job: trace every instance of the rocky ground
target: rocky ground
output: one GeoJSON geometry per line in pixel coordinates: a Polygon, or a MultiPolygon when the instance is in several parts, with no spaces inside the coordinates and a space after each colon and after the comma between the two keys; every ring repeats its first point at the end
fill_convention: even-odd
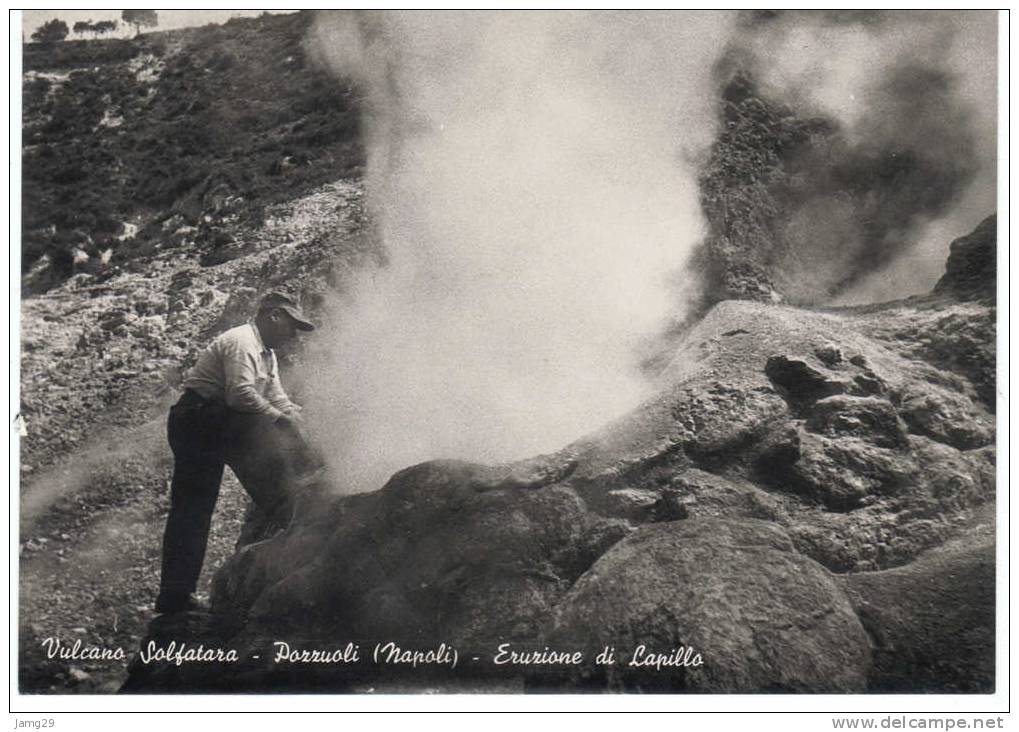
{"type": "MultiPolygon", "coordinates": [[[[325,484],[285,530],[242,548],[216,573],[212,615],[164,619],[150,627],[149,638],[161,644],[174,637],[239,650],[239,664],[135,666],[127,690],[356,690],[365,683],[403,688],[415,675],[364,664],[309,667],[270,662],[274,639],[321,648],[391,638],[416,648],[450,643],[475,662],[457,673],[417,673],[418,688],[490,688],[515,683],[527,689],[725,692],[985,692],[993,689],[995,448],[993,406],[982,387],[995,322],[993,296],[941,287],[935,295],[864,308],[821,311],[748,301],[720,302],[689,331],[658,380],[659,394],[626,416],[552,455],[498,467],[442,460],[408,467],[375,493],[336,498],[325,484]],[[606,645],[633,650],[643,642],[659,650],[694,647],[704,658],[703,666],[656,669],[583,665],[566,673],[492,665],[494,649],[501,643],[591,651],[606,645]]],[[[994,251],[972,247],[964,253],[983,267],[994,251]]]]}

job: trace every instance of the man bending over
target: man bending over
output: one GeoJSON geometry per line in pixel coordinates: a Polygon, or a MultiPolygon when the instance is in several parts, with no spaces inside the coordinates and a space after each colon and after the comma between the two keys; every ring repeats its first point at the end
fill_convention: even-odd
{"type": "Polygon", "coordinates": [[[257,506],[269,516],[284,517],[291,507],[287,488],[305,446],[298,430],[299,407],[291,402],[281,386],[275,350],[296,337],[298,331],[313,331],[314,327],[291,298],[277,292],[263,297],[255,320],[222,333],[203,351],[183,382],[184,393],[168,414],[168,438],[174,457],[170,510],[164,535],[160,589],[155,608],[158,613],[176,613],[200,608],[193,595],[202,569],[210,526],[225,465],[229,465],[257,506]]]}

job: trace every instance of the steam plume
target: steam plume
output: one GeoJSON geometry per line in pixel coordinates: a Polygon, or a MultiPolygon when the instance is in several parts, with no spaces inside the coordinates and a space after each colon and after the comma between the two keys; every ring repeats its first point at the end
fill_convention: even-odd
{"type": "Polygon", "coordinates": [[[621,13],[340,13],[320,16],[311,46],[340,75],[357,80],[368,97],[369,189],[371,211],[390,256],[389,266],[367,275],[347,301],[335,303],[337,330],[321,339],[312,392],[318,396],[308,415],[328,435],[337,473],[351,491],[374,488],[398,467],[441,456],[497,462],[555,449],[631,407],[646,393],[633,351],[670,313],[675,298],[665,277],[682,265],[702,231],[694,160],[709,143],[714,129],[710,69],[729,32],[729,14],[621,13]]]}
{"type": "Polygon", "coordinates": [[[815,116],[829,121],[826,131],[796,148],[784,150],[784,177],[772,187],[772,198],[780,209],[772,233],[774,248],[764,259],[779,291],[794,302],[826,302],[839,295],[843,301],[890,299],[929,290],[940,275],[951,238],[966,233],[995,208],[996,100],[996,18],[992,12],[789,11],[742,14],[722,73],[749,73],[762,97],[804,118],[815,116]]]}

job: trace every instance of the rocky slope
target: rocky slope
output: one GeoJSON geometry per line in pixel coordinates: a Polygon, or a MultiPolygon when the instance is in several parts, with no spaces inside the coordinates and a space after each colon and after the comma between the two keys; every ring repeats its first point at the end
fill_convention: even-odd
{"type": "Polygon", "coordinates": [[[293,202],[268,208],[266,225],[255,227],[233,226],[232,233],[245,242],[244,255],[218,266],[204,267],[195,259],[201,248],[193,244],[147,259],[144,271],[115,273],[98,283],[90,274],[76,276],[55,290],[22,301],[22,415],[27,428],[22,444],[22,472],[26,477],[61,455],[81,445],[86,433],[95,433],[97,416],[119,424],[130,424],[178,379],[209,335],[246,316],[256,288],[276,287],[299,294],[313,310],[325,289],[341,284],[347,272],[376,260],[379,252],[363,232],[362,189],[354,182],[337,181],[293,202]]]}
{"type": "Polygon", "coordinates": [[[373,494],[309,497],[288,529],[242,548],[217,573],[212,614],[154,623],[151,639],[183,638],[238,650],[238,663],[201,665],[137,664],[127,690],[252,689],[464,688],[589,689],[714,692],[988,691],[993,688],[993,607],[995,457],[993,406],[981,380],[988,364],[959,357],[994,342],[993,299],[957,300],[958,268],[951,265],[937,295],[857,309],[819,311],[755,302],[721,301],[690,331],[658,379],[658,394],[632,413],[552,455],[500,467],[443,461],[409,467],[373,494]],[[272,663],[274,640],[308,649],[391,641],[420,649],[450,643],[464,660],[460,669],[381,667],[364,658],[337,664],[272,663]],[[587,652],[584,663],[566,668],[494,664],[501,643],[587,652]],[[662,653],[693,647],[704,662],[651,668],[625,664],[640,644],[662,653]],[[618,665],[594,665],[594,653],[608,644],[624,658],[618,665]]]}
{"type": "Polygon", "coordinates": [[[44,291],[80,271],[104,278],[127,266],[143,269],[150,255],[185,245],[197,246],[199,259],[209,265],[233,259],[245,240],[237,238],[238,223],[257,229],[265,222],[267,206],[290,202],[340,178],[357,178],[362,162],[359,101],[355,90],[317,66],[304,44],[313,16],[308,12],[232,20],[227,24],[144,34],[136,38],[26,45],[24,52],[22,182],[22,287],[29,292],[44,291]]]}

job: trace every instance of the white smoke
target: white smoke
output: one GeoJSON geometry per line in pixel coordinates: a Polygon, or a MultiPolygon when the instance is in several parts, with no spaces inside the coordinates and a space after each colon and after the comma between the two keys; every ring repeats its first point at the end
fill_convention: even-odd
{"type": "Polygon", "coordinates": [[[866,278],[839,300],[845,304],[875,302],[928,292],[943,274],[951,240],[970,233],[986,216],[997,210],[998,28],[997,13],[992,11],[933,12],[927,24],[941,32],[929,31],[928,57],[935,58],[956,77],[957,104],[969,110],[975,143],[974,153],[979,169],[973,181],[961,195],[957,204],[944,215],[928,221],[916,234],[914,245],[905,250],[885,268],[866,278]]]}
{"type": "MultiPolygon", "coordinates": [[[[751,71],[767,97],[784,101],[801,114],[815,113],[837,120],[851,145],[879,143],[888,149],[922,149],[927,156],[942,156],[946,169],[972,163],[977,171],[949,207],[929,218],[918,217],[913,229],[893,244],[898,250],[892,260],[859,280],[836,300],[844,304],[881,301],[928,292],[943,273],[950,241],[969,232],[997,207],[997,12],[990,11],[864,11],[786,11],[770,20],[745,24],[738,36],[738,45],[749,55],[751,71]],[[881,85],[907,66],[944,73],[951,91],[933,88],[926,104],[912,104],[880,90],[881,85]]],[[[804,212],[809,239],[823,249],[807,271],[791,271],[790,279],[823,291],[825,283],[842,278],[859,255],[846,227],[836,220],[846,211],[835,202],[824,201],[824,212],[804,212]]],[[[852,224],[859,227],[858,212],[851,211],[852,224]]],[[[917,90],[927,82],[916,78],[917,90]]]]}
{"type": "Polygon", "coordinates": [[[447,457],[491,462],[514,459],[558,448],[635,405],[647,391],[636,367],[635,349],[675,312],[675,275],[702,234],[695,161],[712,140],[715,103],[710,72],[730,30],[728,13],[494,12],[337,13],[319,16],[310,46],[340,77],[356,79],[369,98],[364,129],[369,148],[368,186],[370,209],[389,256],[388,266],[366,275],[347,299],[333,303],[332,331],[320,334],[309,392],[317,397],[307,411],[315,433],[324,438],[339,480],[349,491],[376,488],[395,470],[422,460],[447,457]]]}

